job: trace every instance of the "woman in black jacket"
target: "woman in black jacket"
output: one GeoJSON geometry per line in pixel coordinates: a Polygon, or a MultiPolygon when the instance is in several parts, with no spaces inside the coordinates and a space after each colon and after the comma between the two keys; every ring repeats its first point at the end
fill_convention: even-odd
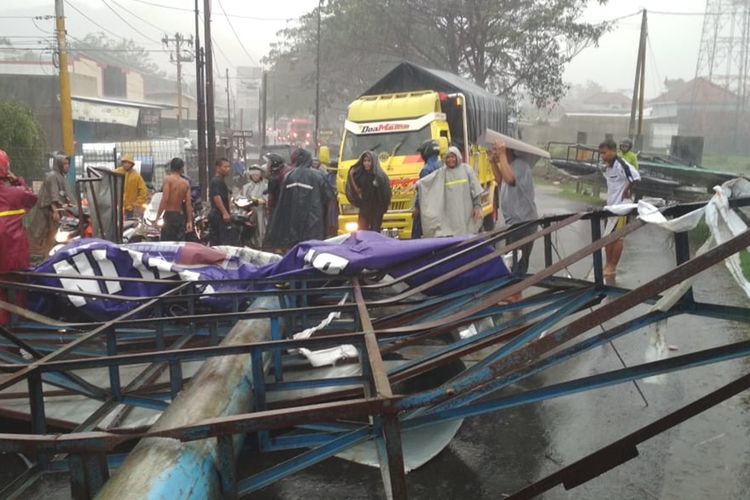
{"type": "Polygon", "coordinates": [[[359,214],[358,225],[360,230],[369,230],[380,232],[384,213],[388,210],[392,193],[389,178],[380,166],[377,156],[372,151],[365,151],[360,157],[357,163],[350,168],[346,186],[346,195],[350,203],[359,208],[359,214]]]}

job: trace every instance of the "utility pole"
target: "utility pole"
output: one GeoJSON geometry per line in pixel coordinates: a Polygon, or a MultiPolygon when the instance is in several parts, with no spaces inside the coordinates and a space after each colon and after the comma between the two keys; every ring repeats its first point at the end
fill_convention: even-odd
{"type": "Polygon", "coordinates": [[[636,150],[642,147],[642,130],[644,98],[645,82],[645,63],[647,36],[647,12],[645,8],[642,13],[642,20],[639,47],[636,70],[631,108],[631,112],[629,128],[629,137],[634,138],[635,148],[636,150]],[[636,130],[636,113],[638,109],[639,113],[636,130]]]}
{"type": "Polygon", "coordinates": [[[227,107],[227,129],[231,132],[231,118],[230,95],[229,71],[229,69],[225,67],[226,85],[227,107]]]}
{"type": "Polygon", "coordinates": [[[213,166],[216,156],[216,136],[215,131],[214,98],[213,65],[212,47],[211,26],[211,0],[204,0],[204,25],[205,47],[205,90],[207,133],[207,158],[209,166],[213,166]]]}
{"type": "Polygon", "coordinates": [[[267,72],[263,71],[262,75],[261,92],[261,102],[260,104],[262,113],[261,118],[259,129],[260,135],[260,143],[262,147],[266,142],[267,114],[267,72]]]}
{"type": "Polygon", "coordinates": [[[203,69],[203,50],[200,44],[199,1],[195,0],[195,41],[196,81],[197,115],[197,127],[198,171],[201,199],[207,201],[208,171],[206,160],[206,141],[205,118],[204,86],[203,69]]]}
{"type": "Polygon", "coordinates": [[[63,150],[66,156],[70,156],[74,154],[74,138],[70,84],[66,45],[66,39],[65,20],[63,4],[63,0],[55,0],[56,32],[58,48],[59,77],[60,106],[62,139],[63,150]]]}
{"type": "Polygon", "coordinates": [[[314,151],[317,153],[318,149],[319,123],[320,101],[320,49],[321,27],[321,18],[322,0],[319,0],[317,15],[317,37],[316,60],[316,84],[315,109],[314,151]]]}
{"type": "Polygon", "coordinates": [[[192,34],[189,39],[185,37],[180,33],[175,33],[174,37],[170,38],[166,35],[162,38],[162,42],[165,47],[169,48],[170,44],[174,44],[175,48],[175,53],[170,53],[170,61],[176,63],[177,71],[177,130],[178,136],[182,136],[182,62],[193,62],[193,55],[190,53],[185,54],[182,50],[182,45],[186,44],[193,47],[193,39],[192,34]]]}

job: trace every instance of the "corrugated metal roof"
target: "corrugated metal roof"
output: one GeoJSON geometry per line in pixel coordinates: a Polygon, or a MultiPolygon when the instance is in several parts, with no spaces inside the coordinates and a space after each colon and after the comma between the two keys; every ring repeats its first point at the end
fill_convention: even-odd
{"type": "Polygon", "coordinates": [[[83,101],[96,103],[109,104],[130,107],[135,107],[145,109],[158,109],[162,110],[175,108],[175,106],[157,103],[149,103],[126,100],[107,98],[100,98],[84,96],[72,96],[73,100],[83,101]]]}

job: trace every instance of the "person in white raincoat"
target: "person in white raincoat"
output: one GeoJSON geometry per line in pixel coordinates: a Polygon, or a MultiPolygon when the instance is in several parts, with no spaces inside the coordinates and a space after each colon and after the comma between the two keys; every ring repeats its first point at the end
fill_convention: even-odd
{"type": "Polygon", "coordinates": [[[268,201],[268,180],[264,178],[264,173],[263,169],[260,165],[254,164],[249,167],[248,172],[249,181],[243,188],[243,196],[248,199],[254,201],[257,205],[253,212],[256,223],[256,230],[251,240],[252,248],[261,249],[265,237],[267,222],[266,208],[268,201]]]}
{"type": "Polygon", "coordinates": [[[483,189],[473,169],[463,161],[460,150],[452,145],[445,156],[445,168],[441,168],[421,179],[417,183],[418,194],[420,202],[420,213],[424,237],[457,236],[477,233],[481,225],[482,216],[481,205],[481,196],[483,189]]]}

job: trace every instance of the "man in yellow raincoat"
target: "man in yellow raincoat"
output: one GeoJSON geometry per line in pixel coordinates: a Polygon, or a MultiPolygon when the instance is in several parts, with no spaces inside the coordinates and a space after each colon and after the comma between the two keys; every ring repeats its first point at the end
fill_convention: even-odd
{"type": "Polygon", "coordinates": [[[123,192],[123,205],[126,218],[131,218],[143,213],[148,194],[148,190],[144,181],[140,174],[134,169],[135,163],[132,154],[123,154],[121,161],[121,166],[115,169],[116,173],[124,174],[125,178],[123,192]]]}

